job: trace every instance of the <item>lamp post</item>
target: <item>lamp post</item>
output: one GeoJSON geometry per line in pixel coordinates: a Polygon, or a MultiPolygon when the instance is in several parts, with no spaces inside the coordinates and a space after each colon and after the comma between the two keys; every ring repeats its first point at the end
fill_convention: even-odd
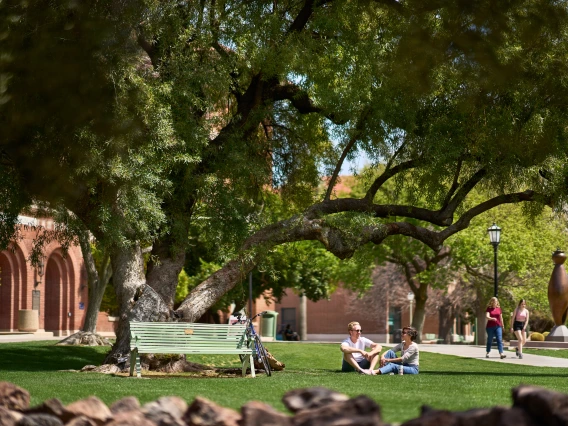
{"type": "Polygon", "coordinates": [[[410,316],[410,324],[412,327],[413,315],[413,311],[412,309],[413,305],[413,301],[415,297],[414,293],[412,292],[408,292],[407,297],[407,298],[409,302],[410,308],[409,312],[410,316]]]}
{"type": "Polygon", "coordinates": [[[490,242],[493,246],[494,250],[494,297],[498,297],[498,259],[497,255],[498,247],[500,240],[501,228],[494,223],[487,230],[489,234],[490,242]]]}

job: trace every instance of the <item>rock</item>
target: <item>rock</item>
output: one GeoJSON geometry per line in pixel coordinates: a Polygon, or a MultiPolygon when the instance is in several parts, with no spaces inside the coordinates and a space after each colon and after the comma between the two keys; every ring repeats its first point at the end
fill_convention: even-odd
{"type": "Polygon", "coordinates": [[[38,413],[49,414],[59,418],[65,423],[69,421],[74,415],[67,410],[60,400],[53,398],[46,401],[40,405],[25,410],[25,414],[31,414],[38,413]]]}
{"type": "Polygon", "coordinates": [[[156,426],[156,424],[143,416],[145,415],[140,411],[126,411],[124,412],[120,412],[114,415],[113,419],[109,422],[104,425],[106,426],[156,426]]]}
{"type": "Polygon", "coordinates": [[[80,371],[83,372],[94,372],[106,374],[116,374],[122,372],[121,368],[114,364],[105,364],[98,366],[88,365],[83,367],[80,371]]]}
{"type": "Polygon", "coordinates": [[[291,426],[291,421],[289,417],[266,404],[258,401],[252,401],[245,404],[241,409],[242,417],[241,426],[291,426]]]}
{"type": "Polygon", "coordinates": [[[100,335],[95,333],[79,331],[79,332],[72,334],[56,344],[57,345],[63,345],[86,346],[112,346],[111,342],[106,338],[100,335]]]}
{"type": "Polygon", "coordinates": [[[70,404],[66,408],[74,417],[85,416],[95,421],[99,425],[103,424],[112,417],[112,414],[107,406],[98,398],[94,396],[91,396],[87,398],[70,404]]]}
{"type": "Polygon", "coordinates": [[[423,406],[421,416],[418,418],[403,423],[403,426],[476,426],[480,425],[487,426],[537,426],[526,412],[520,409],[516,408],[495,407],[491,408],[475,409],[459,412],[452,412],[445,410],[436,410],[429,407],[423,406]]]}
{"type": "Polygon", "coordinates": [[[188,426],[240,426],[241,415],[234,410],[222,407],[205,398],[197,397],[185,413],[183,419],[188,426]]]}
{"type": "Polygon", "coordinates": [[[25,415],[18,421],[17,426],[63,426],[63,422],[58,418],[54,416],[47,414],[35,413],[33,414],[25,415]]]}
{"type": "Polygon", "coordinates": [[[409,420],[400,426],[458,426],[459,420],[456,414],[445,410],[435,410],[428,407],[423,407],[421,416],[417,418],[409,420]]]}
{"type": "Polygon", "coordinates": [[[93,420],[87,417],[83,416],[79,416],[74,418],[69,422],[64,425],[67,426],[97,426],[97,423],[93,420]]]}
{"type": "Polygon", "coordinates": [[[533,386],[520,386],[513,389],[512,393],[513,397],[513,406],[525,410],[537,424],[545,426],[548,425],[559,425],[568,424],[568,395],[533,386]]]}
{"type": "MultiPolygon", "coordinates": [[[[524,409],[514,407],[506,410],[501,417],[500,426],[539,426],[539,423],[534,421],[532,417],[524,409]]],[[[472,424],[471,422],[467,425],[472,424]]]]}
{"type": "Polygon", "coordinates": [[[292,419],[292,424],[296,426],[373,426],[382,425],[380,411],[380,407],[372,400],[365,396],[359,396],[349,400],[326,405],[316,408],[303,410],[297,413],[292,419]]]}
{"type": "Polygon", "coordinates": [[[129,396],[121,399],[113,403],[110,407],[111,413],[116,414],[120,412],[140,411],[141,406],[137,398],[133,396],[129,396]]]}
{"type": "Polygon", "coordinates": [[[311,387],[313,388],[298,389],[287,392],[283,397],[282,400],[284,404],[291,412],[296,413],[302,410],[317,408],[329,404],[337,402],[342,402],[350,399],[347,395],[322,387],[311,387]]]}
{"type": "Polygon", "coordinates": [[[29,407],[30,399],[29,392],[9,382],[0,382],[0,407],[8,408],[9,410],[22,411],[29,407]]]}
{"type": "Polygon", "coordinates": [[[9,410],[7,408],[1,407],[0,408],[0,425],[5,426],[15,426],[16,424],[23,416],[21,413],[9,410]]]}
{"type": "Polygon", "coordinates": [[[182,419],[188,408],[187,403],[181,398],[173,396],[168,397],[161,397],[156,401],[145,404],[142,408],[142,412],[145,416],[147,418],[155,423],[159,426],[186,426],[182,419]]]}

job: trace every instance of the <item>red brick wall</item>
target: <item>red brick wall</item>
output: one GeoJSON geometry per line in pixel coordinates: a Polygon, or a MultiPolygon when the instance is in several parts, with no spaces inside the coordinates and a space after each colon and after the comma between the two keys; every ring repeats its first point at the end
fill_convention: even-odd
{"type": "Polygon", "coordinates": [[[67,256],[63,255],[60,245],[54,241],[47,244],[44,249],[44,275],[40,277],[37,269],[32,267],[29,261],[32,245],[40,227],[50,230],[54,229],[53,219],[38,219],[35,226],[24,225],[20,226],[22,239],[18,240],[11,249],[0,253],[1,282],[0,291],[0,331],[17,331],[18,311],[22,309],[32,309],[33,290],[39,291],[39,330],[53,331],[55,335],[68,335],[80,329],[83,323],[87,302],[87,283],[81,251],[78,246],[70,246],[67,256]],[[80,310],[80,303],[85,308],[80,310]]]}

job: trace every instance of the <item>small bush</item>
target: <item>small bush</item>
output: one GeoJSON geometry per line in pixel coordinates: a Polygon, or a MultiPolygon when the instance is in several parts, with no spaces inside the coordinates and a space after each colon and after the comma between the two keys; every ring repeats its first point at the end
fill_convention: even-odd
{"type": "Polygon", "coordinates": [[[540,333],[536,332],[534,332],[530,334],[530,340],[533,341],[544,341],[544,335],[540,333]]]}
{"type": "Polygon", "coordinates": [[[551,333],[547,331],[543,333],[542,333],[545,338],[551,333]]]}

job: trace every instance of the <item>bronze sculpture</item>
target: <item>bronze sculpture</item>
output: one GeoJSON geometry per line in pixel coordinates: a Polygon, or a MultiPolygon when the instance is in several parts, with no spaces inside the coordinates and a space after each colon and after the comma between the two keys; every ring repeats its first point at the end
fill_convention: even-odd
{"type": "Polygon", "coordinates": [[[565,268],[563,264],[566,260],[566,256],[562,250],[558,249],[552,254],[552,258],[555,264],[549,283],[548,290],[548,299],[554,321],[556,326],[564,325],[568,314],[568,277],[565,268]]]}

